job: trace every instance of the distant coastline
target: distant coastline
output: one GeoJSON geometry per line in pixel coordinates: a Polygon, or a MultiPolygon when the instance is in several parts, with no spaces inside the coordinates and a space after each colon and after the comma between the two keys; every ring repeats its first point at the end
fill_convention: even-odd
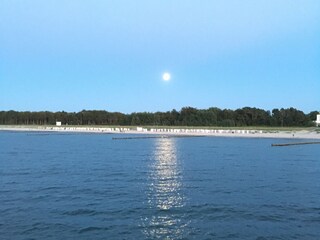
{"type": "Polygon", "coordinates": [[[231,128],[240,127],[248,128],[256,126],[261,127],[313,127],[317,125],[316,122],[318,111],[313,111],[307,114],[300,110],[294,108],[266,110],[252,107],[246,107],[234,110],[228,109],[222,109],[215,107],[211,107],[207,109],[199,109],[191,107],[184,107],[178,111],[174,109],[170,111],[162,112],[135,112],[128,114],[117,112],[110,112],[103,110],[83,110],[80,112],[51,112],[47,111],[33,112],[27,111],[23,112],[15,111],[0,111],[0,124],[5,125],[44,125],[56,125],[57,121],[64,125],[83,126],[87,125],[94,126],[108,125],[125,126],[170,126],[180,128],[180,126],[200,126],[211,127],[215,126],[223,128],[227,127],[231,128]]]}
{"type": "Polygon", "coordinates": [[[190,136],[201,136],[224,137],[234,137],[257,138],[275,138],[298,139],[320,139],[320,131],[314,128],[306,129],[286,129],[282,130],[270,128],[242,129],[237,128],[233,129],[223,128],[219,129],[215,128],[198,127],[194,128],[190,127],[172,127],[168,128],[164,127],[132,127],[110,126],[42,126],[34,125],[30,126],[16,125],[0,125],[0,131],[18,131],[41,132],[54,132],[77,133],[89,133],[112,134],[142,134],[167,135],[190,136]]]}

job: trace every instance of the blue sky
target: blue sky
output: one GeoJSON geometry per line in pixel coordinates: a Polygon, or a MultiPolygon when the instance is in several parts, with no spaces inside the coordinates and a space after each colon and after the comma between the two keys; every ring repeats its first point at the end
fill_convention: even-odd
{"type": "Polygon", "coordinates": [[[137,111],[165,111],[188,106],[199,108],[217,107],[235,109],[247,106],[270,110],[283,107],[294,107],[307,112],[320,109],[320,1],[302,0],[215,0],[162,0],[118,1],[98,0],[55,0],[0,0],[0,110],[38,111],[42,110],[57,111],[80,111],[84,109],[99,109],[129,113],[137,111]],[[161,76],[166,70],[172,74],[171,82],[163,82],[161,76]]]}

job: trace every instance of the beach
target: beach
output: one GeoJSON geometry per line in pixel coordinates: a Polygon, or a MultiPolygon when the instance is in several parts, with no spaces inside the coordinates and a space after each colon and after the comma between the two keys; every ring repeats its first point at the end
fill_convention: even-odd
{"type": "Polygon", "coordinates": [[[13,126],[8,125],[0,126],[0,131],[19,131],[42,132],[88,133],[113,134],[144,134],[161,135],[194,136],[230,137],[257,138],[274,138],[297,139],[320,139],[320,132],[315,130],[278,130],[241,129],[218,129],[196,128],[185,128],[181,127],[177,128],[161,128],[127,127],[93,126],[95,127],[87,126],[21,126],[17,125],[13,126]]]}

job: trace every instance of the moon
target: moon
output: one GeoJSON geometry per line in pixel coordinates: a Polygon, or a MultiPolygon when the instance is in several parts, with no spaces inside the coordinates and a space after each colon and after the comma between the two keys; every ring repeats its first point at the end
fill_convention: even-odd
{"type": "Polygon", "coordinates": [[[165,72],[162,77],[164,81],[168,81],[172,78],[171,77],[170,73],[166,72],[165,72]]]}

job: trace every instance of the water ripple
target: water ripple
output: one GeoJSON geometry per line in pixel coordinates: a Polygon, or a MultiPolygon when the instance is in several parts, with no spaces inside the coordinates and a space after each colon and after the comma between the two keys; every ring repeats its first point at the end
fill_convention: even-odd
{"type": "Polygon", "coordinates": [[[315,145],[302,148],[278,149],[270,148],[270,139],[241,139],[207,138],[151,139],[143,141],[112,141],[111,136],[105,135],[81,134],[45,135],[29,137],[24,133],[14,133],[8,134],[0,132],[1,151],[0,164],[1,168],[0,173],[1,188],[0,193],[0,239],[177,239],[301,239],[316,240],[320,239],[319,225],[320,219],[320,188],[318,183],[320,164],[317,160],[320,155],[320,150],[315,145]]]}

